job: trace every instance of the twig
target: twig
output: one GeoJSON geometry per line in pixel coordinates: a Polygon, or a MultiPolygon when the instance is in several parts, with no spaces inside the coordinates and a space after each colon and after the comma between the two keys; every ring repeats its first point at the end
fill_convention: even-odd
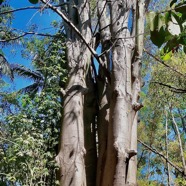
{"type": "Polygon", "coordinates": [[[0,40],[0,42],[7,42],[19,39],[27,35],[34,35],[46,37],[60,37],[58,34],[57,36],[55,35],[47,34],[43,33],[29,32],[24,32],[23,34],[16,37],[10,38],[8,39],[0,40]]]}
{"type": "Polygon", "coordinates": [[[173,92],[178,93],[186,93],[186,90],[184,89],[176,88],[170,85],[165,84],[160,82],[153,81],[150,83],[158,84],[162,86],[168,87],[168,88],[172,89],[173,92]]]}
{"type": "Polygon", "coordinates": [[[184,170],[180,168],[173,163],[169,160],[168,161],[167,157],[165,157],[162,153],[158,152],[155,148],[149,146],[143,142],[139,139],[138,140],[139,144],[140,143],[149,150],[158,155],[161,157],[173,167],[182,174],[184,174],[184,170]]]}
{"type": "Polygon", "coordinates": [[[49,3],[47,3],[43,0],[41,0],[41,2],[47,5],[48,5],[49,8],[55,12],[61,17],[62,17],[65,23],[69,25],[82,40],[87,47],[95,58],[96,58],[99,63],[102,64],[99,58],[97,53],[90,45],[90,43],[87,43],[86,39],[83,37],[81,33],[77,28],[67,17],[67,16],[56,7],[49,3]]]}
{"type": "Polygon", "coordinates": [[[145,49],[144,48],[144,52],[145,52],[150,56],[156,60],[158,62],[162,64],[170,69],[175,72],[185,77],[186,75],[178,71],[174,68],[170,66],[165,63],[163,63],[165,62],[161,60],[149,52],[145,49]]]}
{"type": "MultiPolygon", "coordinates": [[[[24,7],[16,9],[4,11],[2,12],[0,12],[0,15],[8,14],[9,13],[13,13],[19,11],[21,11],[26,10],[31,9],[29,10],[34,9],[32,10],[37,9],[41,9],[41,7],[35,6],[27,6],[29,7],[24,7]]],[[[55,6],[56,7],[60,7],[65,5],[69,3],[63,3],[55,6]]],[[[44,8],[46,9],[49,7],[44,8]]]]}

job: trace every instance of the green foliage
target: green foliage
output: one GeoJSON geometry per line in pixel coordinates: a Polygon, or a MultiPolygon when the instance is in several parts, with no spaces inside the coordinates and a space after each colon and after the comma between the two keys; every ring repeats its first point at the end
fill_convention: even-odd
{"type": "MultiPolygon", "coordinates": [[[[64,39],[61,37],[63,39],[58,38],[54,39],[45,38],[41,40],[33,38],[30,42],[25,42],[25,53],[31,53],[35,56],[33,62],[35,70],[31,70],[24,67],[16,66],[17,73],[20,75],[31,78],[36,83],[43,88],[37,90],[40,90],[33,95],[30,92],[22,91],[18,94],[17,93],[11,94],[2,94],[2,98],[10,103],[10,106],[14,108],[12,113],[7,113],[2,120],[2,136],[0,140],[1,145],[0,150],[0,171],[2,174],[1,184],[8,182],[11,184],[30,185],[46,185],[46,183],[52,185],[57,185],[56,176],[56,172],[58,168],[55,162],[55,158],[57,150],[61,117],[61,102],[60,87],[65,85],[67,73],[65,55],[64,39]],[[40,77],[42,77],[42,82],[40,81],[40,77]],[[14,102],[14,100],[18,100],[18,102],[14,102]]],[[[5,107],[4,113],[9,108],[5,107]]]]}
{"type": "MultiPolygon", "coordinates": [[[[185,98],[185,93],[178,91],[181,90],[186,90],[186,85],[184,73],[186,69],[185,62],[185,54],[182,52],[178,52],[172,56],[165,62],[169,63],[165,63],[170,67],[168,67],[160,63],[152,63],[149,65],[151,69],[151,78],[149,82],[150,86],[148,84],[148,90],[146,90],[147,94],[141,94],[144,103],[144,107],[140,110],[140,119],[141,121],[138,127],[138,136],[143,142],[156,149],[160,153],[162,153],[166,158],[166,149],[168,148],[169,160],[175,165],[181,168],[183,168],[177,134],[174,127],[169,109],[171,108],[179,129],[182,141],[183,146],[183,150],[185,150],[185,137],[184,121],[183,117],[186,112],[185,98]],[[165,142],[166,138],[166,133],[165,131],[166,119],[168,124],[168,137],[168,145],[167,147],[165,142]]],[[[139,144],[138,149],[139,153],[140,152],[138,156],[140,160],[138,164],[139,174],[138,176],[141,181],[145,179],[149,180],[156,179],[158,183],[157,182],[157,186],[161,184],[162,179],[164,184],[168,182],[165,178],[167,175],[167,168],[166,161],[161,159],[159,155],[151,152],[150,150],[140,145],[139,144]]],[[[173,184],[178,186],[179,179],[180,177],[180,185],[184,184],[182,175],[170,165],[170,170],[173,181],[174,180],[173,184]]]]}
{"type": "Polygon", "coordinates": [[[172,51],[174,52],[175,48],[176,48],[180,45],[185,45],[186,44],[185,39],[186,36],[185,33],[186,26],[185,28],[186,18],[186,2],[184,1],[177,3],[178,2],[174,0],[172,1],[171,1],[169,9],[166,10],[162,12],[156,12],[152,11],[147,14],[147,20],[150,30],[150,36],[153,43],[160,48],[161,47],[163,46],[162,52],[162,56],[163,55],[172,51]]]}
{"type": "Polygon", "coordinates": [[[186,186],[186,182],[185,178],[179,177],[175,180],[175,186],[186,186]]]}
{"type": "Polygon", "coordinates": [[[162,185],[158,185],[160,184],[154,181],[140,180],[138,180],[138,185],[141,186],[164,186],[162,185]]]}
{"type": "Polygon", "coordinates": [[[12,80],[13,78],[13,73],[9,64],[5,57],[1,54],[0,55],[0,67],[1,67],[0,71],[0,75],[8,75],[12,80]]]}

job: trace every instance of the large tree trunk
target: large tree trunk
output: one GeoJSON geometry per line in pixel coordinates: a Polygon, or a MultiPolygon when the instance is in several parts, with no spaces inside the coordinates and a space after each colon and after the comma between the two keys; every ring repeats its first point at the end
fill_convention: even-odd
{"type": "Polygon", "coordinates": [[[137,161],[135,156],[137,152],[137,122],[138,116],[137,111],[142,107],[138,102],[141,85],[141,78],[140,74],[141,60],[143,47],[144,19],[145,1],[125,1],[114,1],[110,3],[111,19],[111,30],[113,47],[112,52],[112,67],[111,90],[110,119],[109,122],[108,137],[107,152],[106,163],[102,180],[102,185],[118,186],[123,185],[137,185],[136,181],[137,161]],[[133,27],[131,33],[129,31],[129,17],[130,12],[133,8],[137,8],[137,11],[133,11],[133,27]],[[138,36],[135,43],[136,34],[138,36]]]}
{"type": "MultiPolygon", "coordinates": [[[[139,0],[133,7],[133,13],[134,17],[133,21],[133,25],[136,25],[136,28],[133,28],[133,32],[132,34],[133,38],[134,36],[136,37],[135,42],[135,51],[133,56],[132,67],[132,109],[133,107],[132,114],[132,123],[131,138],[131,147],[130,145],[131,151],[132,149],[134,153],[137,152],[137,133],[138,115],[138,111],[142,106],[142,105],[138,103],[140,90],[142,85],[141,75],[140,70],[141,72],[141,66],[142,62],[141,60],[143,51],[144,43],[144,31],[145,11],[145,6],[148,4],[145,4],[145,0],[139,0]]],[[[127,183],[130,185],[137,185],[137,156],[132,156],[134,157],[130,158],[129,164],[128,173],[127,183]]]]}
{"type": "MultiPolygon", "coordinates": [[[[107,149],[108,129],[109,119],[110,97],[110,83],[105,73],[105,70],[100,65],[97,79],[98,95],[98,100],[99,108],[97,124],[98,132],[98,160],[97,169],[96,186],[100,186],[103,178],[103,171],[105,166],[105,162],[107,149]]],[[[108,50],[110,46],[110,39],[111,39],[109,24],[109,19],[106,15],[107,6],[107,2],[104,0],[98,1],[97,8],[97,9],[99,20],[100,44],[101,42],[102,47],[102,51],[100,52],[104,53],[101,58],[105,68],[108,72],[110,71],[109,66],[110,68],[110,63],[109,52],[106,52],[107,48],[108,50]]]]}
{"type": "MultiPolygon", "coordinates": [[[[85,163],[84,159],[86,152],[84,145],[84,122],[83,120],[84,116],[83,111],[84,99],[84,95],[87,91],[85,80],[86,70],[90,64],[91,60],[91,54],[89,50],[72,28],[66,25],[67,41],[67,57],[69,68],[69,78],[65,92],[64,100],[62,128],[60,141],[59,152],[57,159],[60,165],[60,185],[66,186],[73,185],[82,186],[86,186],[86,182],[85,163]]],[[[71,0],[69,2],[71,5],[75,3],[75,8],[71,7],[68,12],[69,18],[72,22],[79,30],[85,39],[87,43],[91,43],[91,29],[89,13],[89,3],[84,0],[75,1],[71,0]]]]}
{"type": "Polygon", "coordinates": [[[105,166],[102,185],[114,186],[118,186],[125,185],[127,176],[127,169],[129,160],[130,144],[131,122],[132,118],[131,117],[132,106],[131,99],[132,90],[131,89],[131,63],[132,51],[134,47],[133,39],[129,38],[130,34],[128,28],[128,22],[129,14],[133,1],[116,1],[111,2],[110,6],[111,16],[111,29],[112,39],[114,44],[112,56],[112,68],[111,91],[110,118],[109,125],[108,140],[107,151],[106,164],[105,166]]]}
{"type": "MultiPolygon", "coordinates": [[[[89,108],[84,106],[84,95],[87,91],[85,80],[86,71],[91,61],[91,52],[100,63],[99,75],[97,79],[99,111],[98,118],[98,160],[96,186],[109,186],[136,185],[136,158],[131,158],[136,155],[137,143],[137,112],[141,106],[138,102],[141,83],[140,70],[143,45],[144,19],[144,12],[145,0],[125,0],[121,1],[117,0],[109,2],[103,0],[98,2],[98,16],[100,36],[100,41],[103,54],[99,57],[92,48],[87,45],[95,42],[91,37],[89,3],[83,0],[71,0],[67,2],[69,6],[68,13],[68,21],[65,17],[66,24],[67,42],[67,58],[69,66],[69,79],[64,99],[64,110],[62,130],[60,142],[60,151],[57,157],[60,167],[60,181],[61,185],[78,185],[76,186],[87,185],[86,180],[93,185],[96,182],[90,181],[94,176],[86,175],[84,158],[85,154],[84,139],[84,123],[86,127],[86,133],[92,132],[89,124],[94,123],[94,116],[84,114],[84,107],[88,113],[89,108]],[[108,4],[110,9],[110,14],[109,19],[105,8],[108,4]],[[129,31],[129,18],[132,23],[132,31],[129,31]],[[132,9],[138,10],[133,12],[133,19],[131,19],[130,13],[132,9]],[[111,22],[107,23],[108,18],[111,22]]],[[[89,145],[95,146],[94,140],[86,141],[87,150],[89,145]]],[[[87,156],[86,163],[92,162],[90,150],[87,156]]],[[[91,171],[87,169],[87,174],[92,175],[91,171]]],[[[93,154],[95,155],[95,149],[93,154]]]]}
{"type": "Polygon", "coordinates": [[[97,160],[97,156],[96,137],[96,125],[97,105],[97,100],[96,94],[97,96],[95,84],[92,78],[92,74],[90,69],[86,79],[87,89],[88,87],[88,92],[85,96],[84,103],[84,125],[85,145],[86,153],[85,160],[86,172],[86,176],[87,186],[95,186],[96,184],[96,178],[97,160]]]}

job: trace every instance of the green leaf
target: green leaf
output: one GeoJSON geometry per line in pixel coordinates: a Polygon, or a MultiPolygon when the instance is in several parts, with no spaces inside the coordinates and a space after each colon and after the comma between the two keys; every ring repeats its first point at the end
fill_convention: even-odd
{"type": "Polygon", "coordinates": [[[168,23],[171,19],[171,12],[169,11],[164,14],[165,18],[165,24],[169,24],[168,23]]]}
{"type": "Polygon", "coordinates": [[[178,39],[179,38],[175,37],[174,38],[168,41],[163,49],[164,53],[168,53],[169,52],[175,47],[179,44],[178,39]]]}
{"type": "Polygon", "coordinates": [[[29,2],[33,4],[36,4],[40,1],[38,0],[29,0],[29,2]]]}
{"type": "Polygon", "coordinates": [[[172,55],[172,51],[171,51],[168,53],[164,56],[163,56],[162,60],[165,61],[167,61],[171,59],[172,55]]]}
{"type": "Polygon", "coordinates": [[[179,40],[179,43],[186,46],[186,35],[185,34],[181,36],[179,40]]]}
{"type": "Polygon", "coordinates": [[[159,47],[161,47],[163,43],[164,43],[166,38],[166,33],[167,35],[166,31],[164,27],[160,27],[162,28],[158,31],[156,30],[150,32],[151,37],[151,41],[154,42],[152,43],[159,47]]]}
{"type": "Polygon", "coordinates": [[[156,13],[152,11],[150,11],[147,15],[147,22],[149,25],[151,31],[154,31],[155,29],[154,21],[153,21],[156,15],[156,13]]]}
{"type": "Polygon", "coordinates": [[[161,28],[161,27],[165,25],[165,17],[161,14],[155,14],[155,17],[154,14],[152,14],[149,18],[150,29],[151,31],[158,30],[158,32],[161,28]],[[154,15],[154,19],[153,17],[154,15]]]}

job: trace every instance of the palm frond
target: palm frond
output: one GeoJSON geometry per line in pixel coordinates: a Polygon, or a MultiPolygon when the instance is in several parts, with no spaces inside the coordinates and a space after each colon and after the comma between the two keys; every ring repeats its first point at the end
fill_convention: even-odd
{"type": "Polygon", "coordinates": [[[38,81],[44,80],[44,78],[43,76],[39,71],[35,71],[31,70],[30,69],[18,64],[11,64],[11,68],[13,72],[18,74],[19,75],[23,77],[26,77],[31,79],[35,81],[36,82],[40,82],[38,81]]]}
{"type": "Polygon", "coordinates": [[[40,95],[40,93],[43,88],[44,82],[42,81],[40,82],[36,82],[28,86],[23,88],[18,91],[19,93],[28,94],[32,96],[36,95],[36,93],[39,93],[40,95]]]}
{"type": "Polygon", "coordinates": [[[3,75],[8,75],[13,81],[14,75],[13,77],[13,73],[11,69],[10,65],[4,56],[0,53],[0,73],[1,77],[3,75]]]}

